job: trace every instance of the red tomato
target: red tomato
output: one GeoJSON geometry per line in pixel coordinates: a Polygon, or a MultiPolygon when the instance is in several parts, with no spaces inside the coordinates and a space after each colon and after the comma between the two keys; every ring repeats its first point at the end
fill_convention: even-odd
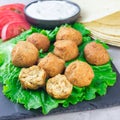
{"type": "Polygon", "coordinates": [[[3,10],[1,11],[0,9],[0,19],[5,16],[10,15],[18,15],[24,17],[24,13],[19,13],[9,10],[3,10]]]}
{"type": "Polygon", "coordinates": [[[28,30],[30,27],[29,23],[27,23],[26,19],[25,21],[24,13],[24,9],[25,5],[23,4],[18,3],[14,4],[10,4],[2,6],[0,6],[0,37],[4,40],[5,40],[9,39],[18,35],[25,30],[28,30]]]}
{"type": "Polygon", "coordinates": [[[10,10],[17,13],[22,14],[23,14],[25,5],[23,4],[18,3],[14,4],[10,4],[2,6],[0,6],[0,11],[5,10],[10,10]]]}
{"type": "Polygon", "coordinates": [[[3,26],[9,22],[14,21],[25,21],[25,18],[19,14],[11,11],[9,10],[3,10],[5,11],[0,11],[0,35],[1,37],[1,33],[3,26]]]}
{"type": "Polygon", "coordinates": [[[4,40],[4,41],[9,39],[18,35],[22,32],[29,29],[30,27],[30,26],[27,22],[21,21],[12,21],[14,22],[10,22],[5,25],[2,30],[1,35],[2,40],[4,40]]]}

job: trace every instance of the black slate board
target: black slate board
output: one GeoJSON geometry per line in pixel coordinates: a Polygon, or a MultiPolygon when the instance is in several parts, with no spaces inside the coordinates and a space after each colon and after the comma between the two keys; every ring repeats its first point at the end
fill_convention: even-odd
{"type": "MultiPolygon", "coordinates": [[[[71,105],[67,108],[64,108],[60,106],[60,107],[51,111],[48,115],[55,114],[66,113],[71,112],[75,112],[89,110],[104,108],[109,107],[116,106],[120,105],[120,75],[117,70],[114,66],[113,64],[113,69],[117,74],[117,80],[116,84],[112,87],[109,87],[107,91],[107,93],[106,95],[101,97],[99,95],[96,99],[89,101],[85,101],[81,103],[79,103],[75,105],[71,105]]],[[[24,118],[28,118],[36,116],[42,116],[41,110],[40,109],[38,110],[29,111],[25,109],[22,105],[16,104],[13,103],[6,98],[2,93],[2,85],[0,85],[0,120],[18,120],[24,118]]]]}

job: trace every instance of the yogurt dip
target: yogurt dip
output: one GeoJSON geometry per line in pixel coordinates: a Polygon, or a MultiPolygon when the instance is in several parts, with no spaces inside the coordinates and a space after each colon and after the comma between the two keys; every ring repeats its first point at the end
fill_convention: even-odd
{"type": "Polygon", "coordinates": [[[77,6],[74,5],[69,3],[70,2],[62,1],[40,1],[40,0],[37,2],[35,2],[29,5],[26,10],[27,15],[31,16],[32,18],[44,20],[56,20],[65,19],[71,17],[76,14],[79,10],[77,6]]]}

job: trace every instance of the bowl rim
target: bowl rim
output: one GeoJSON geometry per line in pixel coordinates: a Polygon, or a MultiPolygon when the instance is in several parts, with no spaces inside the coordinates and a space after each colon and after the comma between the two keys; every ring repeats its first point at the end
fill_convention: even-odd
{"type": "Polygon", "coordinates": [[[75,16],[79,14],[80,14],[81,9],[79,5],[71,1],[67,0],[41,0],[42,2],[47,1],[60,1],[60,2],[64,1],[72,5],[77,7],[78,11],[74,14],[72,16],[61,19],[41,19],[35,18],[27,14],[26,10],[30,5],[38,2],[37,0],[32,2],[31,2],[25,6],[24,10],[24,14],[30,18],[38,21],[50,22],[63,21],[70,19],[75,16]]]}

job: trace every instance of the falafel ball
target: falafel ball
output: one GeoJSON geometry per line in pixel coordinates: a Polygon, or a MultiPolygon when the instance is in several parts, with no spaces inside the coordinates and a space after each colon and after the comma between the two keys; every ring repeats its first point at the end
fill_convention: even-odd
{"type": "Polygon", "coordinates": [[[77,57],[79,53],[77,45],[76,46],[75,42],[68,40],[61,40],[63,41],[58,41],[54,43],[55,48],[54,49],[54,54],[59,57],[66,61],[68,61],[73,59],[77,57]]]}
{"type": "Polygon", "coordinates": [[[15,66],[22,67],[29,67],[35,64],[36,64],[36,63],[38,59],[38,50],[32,43],[25,41],[20,41],[20,43],[19,41],[13,49],[11,54],[12,56],[12,62],[15,66]]]}
{"type": "Polygon", "coordinates": [[[110,59],[109,55],[107,51],[100,43],[92,42],[90,43],[89,43],[85,46],[84,53],[86,60],[90,63],[96,65],[102,65],[107,63],[110,59]]]}
{"type": "Polygon", "coordinates": [[[59,40],[72,40],[73,41],[78,45],[82,43],[82,34],[78,31],[73,28],[69,27],[61,27],[56,36],[56,40],[58,41],[59,40]]]}
{"type": "Polygon", "coordinates": [[[40,88],[38,87],[42,87],[45,86],[46,78],[46,74],[45,70],[39,67],[34,65],[34,66],[27,68],[22,68],[19,75],[19,79],[23,88],[26,89],[33,89],[34,90],[40,88]]]}
{"type": "Polygon", "coordinates": [[[63,60],[51,53],[48,53],[48,55],[41,59],[38,65],[39,66],[45,70],[47,72],[48,76],[48,77],[52,77],[60,73],[62,73],[65,67],[65,61],[63,60]]]}
{"type": "Polygon", "coordinates": [[[47,51],[50,45],[50,42],[48,38],[46,38],[48,37],[44,35],[39,33],[35,33],[31,34],[31,35],[27,37],[26,41],[30,42],[35,45],[38,49],[38,50],[42,49],[44,52],[47,51]]]}
{"type": "Polygon", "coordinates": [[[58,74],[58,75],[55,76],[55,77],[48,79],[47,83],[46,84],[46,90],[48,93],[49,94],[55,98],[58,99],[64,99],[69,97],[72,91],[73,86],[67,79],[65,75],[58,74]]]}
{"type": "Polygon", "coordinates": [[[91,67],[88,63],[80,61],[76,60],[78,61],[73,62],[69,65],[68,66],[65,71],[65,75],[70,82],[74,85],[80,87],[82,87],[87,86],[91,84],[92,80],[94,77],[94,73],[91,67]]]}

